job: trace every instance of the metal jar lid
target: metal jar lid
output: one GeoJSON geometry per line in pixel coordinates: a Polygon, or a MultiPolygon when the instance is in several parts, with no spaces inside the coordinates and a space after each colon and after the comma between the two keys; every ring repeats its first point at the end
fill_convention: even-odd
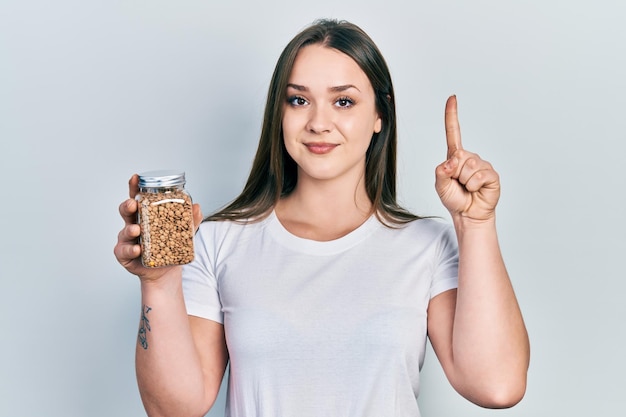
{"type": "Polygon", "coordinates": [[[150,171],[139,174],[139,187],[151,188],[154,187],[171,187],[185,184],[185,172],[176,170],[157,170],[153,171],[150,171]]]}

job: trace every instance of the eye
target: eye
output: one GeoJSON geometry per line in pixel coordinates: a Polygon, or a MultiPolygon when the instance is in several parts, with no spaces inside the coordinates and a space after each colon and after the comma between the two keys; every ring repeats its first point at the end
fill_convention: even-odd
{"type": "Polygon", "coordinates": [[[336,106],[343,108],[349,108],[353,106],[354,105],[354,101],[351,98],[347,97],[342,97],[338,99],[337,99],[335,103],[336,106]]]}
{"type": "Polygon", "coordinates": [[[287,103],[292,106],[295,107],[303,106],[309,103],[308,102],[305,98],[304,98],[300,96],[291,96],[287,98],[287,103]]]}

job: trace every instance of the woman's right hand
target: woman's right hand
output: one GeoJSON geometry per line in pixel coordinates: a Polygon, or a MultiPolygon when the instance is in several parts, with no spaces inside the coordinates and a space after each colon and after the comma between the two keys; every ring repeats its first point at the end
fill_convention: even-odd
{"type": "MultiPolygon", "coordinates": [[[[139,243],[140,227],[137,223],[138,202],[134,199],[139,191],[139,176],[136,174],[129,179],[129,199],[120,204],[119,209],[120,214],[125,224],[123,228],[118,235],[118,241],[114,248],[114,253],[119,263],[131,273],[138,276],[143,281],[156,281],[173,268],[180,268],[179,266],[152,268],[144,267],[141,260],[141,248],[139,243]]],[[[199,204],[193,204],[193,214],[194,230],[198,230],[197,229],[202,220],[202,213],[199,204]]]]}

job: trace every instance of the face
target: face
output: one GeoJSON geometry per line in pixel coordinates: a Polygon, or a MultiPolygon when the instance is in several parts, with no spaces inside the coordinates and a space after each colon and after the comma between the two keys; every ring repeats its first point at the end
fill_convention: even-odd
{"type": "Polygon", "coordinates": [[[285,98],[282,123],[284,140],[287,151],[298,165],[298,183],[308,180],[330,180],[338,178],[360,180],[364,177],[366,152],[374,133],[380,132],[382,122],[375,105],[375,96],[372,85],[366,75],[352,58],[334,49],[315,44],[304,47],[298,53],[290,76],[285,98]]]}

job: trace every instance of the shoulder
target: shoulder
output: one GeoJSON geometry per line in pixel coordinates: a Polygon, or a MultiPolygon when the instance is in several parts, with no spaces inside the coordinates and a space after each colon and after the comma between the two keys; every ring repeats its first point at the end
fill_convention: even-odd
{"type": "Polygon", "coordinates": [[[201,223],[198,229],[196,236],[198,240],[206,242],[212,242],[212,244],[218,244],[230,240],[238,240],[252,238],[259,235],[262,230],[265,229],[271,216],[258,220],[206,220],[201,223]]]}
{"type": "Polygon", "coordinates": [[[390,227],[386,227],[391,235],[404,235],[411,238],[418,239],[432,240],[433,239],[440,239],[444,236],[455,232],[451,224],[443,219],[434,217],[427,217],[414,220],[404,224],[397,225],[393,225],[390,227]]]}
{"type": "Polygon", "coordinates": [[[440,218],[421,218],[404,224],[380,227],[377,232],[375,238],[382,242],[399,250],[417,253],[428,252],[434,254],[451,251],[455,251],[458,245],[455,232],[453,226],[448,222],[440,218]]]}
{"type": "Polygon", "coordinates": [[[248,219],[240,220],[206,220],[201,223],[198,230],[198,234],[209,235],[216,235],[232,233],[243,233],[257,231],[266,227],[269,217],[258,220],[252,220],[248,219]]]}

